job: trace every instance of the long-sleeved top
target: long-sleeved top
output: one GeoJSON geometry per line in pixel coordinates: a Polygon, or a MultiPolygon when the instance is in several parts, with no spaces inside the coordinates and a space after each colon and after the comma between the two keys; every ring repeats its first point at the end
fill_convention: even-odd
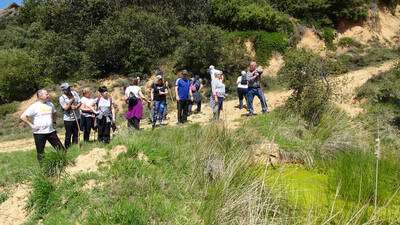
{"type": "Polygon", "coordinates": [[[213,96],[221,97],[225,97],[226,93],[225,95],[225,85],[222,81],[218,79],[213,79],[211,83],[212,91],[213,96]]]}

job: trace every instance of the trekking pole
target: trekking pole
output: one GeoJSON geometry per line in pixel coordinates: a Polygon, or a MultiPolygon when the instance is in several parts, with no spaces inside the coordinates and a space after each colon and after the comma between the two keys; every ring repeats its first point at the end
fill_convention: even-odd
{"type": "Polygon", "coordinates": [[[80,125],[78,121],[78,120],[75,110],[72,110],[74,115],[76,124],[77,124],[78,130],[78,146],[81,147],[80,144],[81,146],[80,137],[80,131],[81,133],[80,125]]]}

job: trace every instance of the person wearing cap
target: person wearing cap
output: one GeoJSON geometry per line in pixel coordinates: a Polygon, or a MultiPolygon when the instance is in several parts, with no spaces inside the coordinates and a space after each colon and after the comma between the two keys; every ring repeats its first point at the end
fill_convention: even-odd
{"type": "Polygon", "coordinates": [[[62,83],[60,87],[62,94],[59,98],[59,102],[63,110],[63,118],[65,129],[65,139],[64,144],[65,148],[69,148],[71,144],[71,137],[73,144],[78,144],[79,138],[79,127],[81,114],[80,111],[81,101],[79,95],[76,91],[72,90],[71,86],[67,83],[62,83]]]}
{"type": "Polygon", "coordinates": [[[55,129],[56,117],[57,116],[55,106],[50,102],[48,93],[44,88],[36,92],[37,97],[37,101],[33,104],[28,107],[22,114],[20,118],[23,122],[29,125],[32,129],[35,144],[37,153],[37,159],[39,163],[43,160],[44,156],[44,149],[47,141],[57,150],[65,150],[59,138],[55,129]],[[27,119],[31,117],[31,120],[27,119]]]}
{"type": "Polygon", "coordinates": [[[128,128],[133,128],[137,130],[141,129],[140,128],[140,122],[143,116],[143,101],[149,102],[143,94],[139,85],[139,80],[140,79],[137,78],[133,79],[131,85],[126,88],[125,93],[124,100],[127,101],[128,105],[128,110],[125,115],[125,117],[127,120],[127,124],[128,128]],[[134,99],[134,100],[130,105],[129,103],[129,99],[134,99]]]}
{"type": "Polygon", "coordinates": [[[246,99],[246,105],[247,103],[247,96],[248,86],[247,75],[245,71],[241,71],[241,77],[240,75],[237,79],[237,92],[239,100],[239,105],[235,107],[242,109],[243,107],[243,99],[246,99]]]}
{"type": "Polygon", "coordinates": [[[157,122],[157,120],[161,126],[163,121],[164,116],[164,112],[166,105],[166,97],[168,93],[168,91],[161,76],[159,75],[157,76],[156,77],[156,81],[152,88],[151,93],[151,101],[153,101],[153,113],[152,124],[153,130],[155,127],[157,122]]]}
{"type": "Polygon", "coordinates": [[[115,122],[115,116],[113,108],[113,104],[111,96],[109,95],[107,87],[103,86],[102,86],[97,90],[100,94],[96,102],[96,109],[98,113],[96,117],[96,121],[98,134],[98,141],[104,143],[108,143],[110,142],[110,138],[111,128],[115,122]]]}
{"type": "Polygon", "coordinates": [[[257,63],[253,61],[253,62],[250,63],[246,78],[247,78],[248,85],[247,100],[247,108],[248,112],[247,115],[250,116],[254,115],[253,101],[255,96],[257,96],[261,102],[262,110],[263,113],[267,113],[269,112],[267,102],[263,91],[260,84],[261,76],[263,72],[261,69],[257,69],[257,63]]]}
{"type": "Polygon", "coordinates": [[[225,90],[225,84],[223,83],[224,79],[223,73],[222,71],[215,73],[215,79],[211,81],[212,94],[211,99],[211,103],[213,114],[213,120],[219,120],[220,116],[220,112],[222,111],[223,107],[223,102],[226,95],[225,90]]]}
{"type": "Polygon", "coordinates": [[[175,86],[175,91],[177,103],[177,108],[178,112],[177,115],[178,119],[178,123],[185,123],[187,122],[188,112],[188,108],[189,100],[192,100],[192,94],[190,88],[190,81],[188,78],[188,73],[186,70],[182,70],[184,71],[181,71],[180,76],[176,81],[175,86]]]}

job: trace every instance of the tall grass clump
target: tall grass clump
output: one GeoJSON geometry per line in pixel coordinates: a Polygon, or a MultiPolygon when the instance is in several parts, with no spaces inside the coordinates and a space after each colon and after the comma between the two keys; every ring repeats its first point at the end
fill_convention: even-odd
{"type": "MultiPolygon", "coordinates": [[[[330,191],[335,192],[338,190],[338,195],[341,199],[364,203],[373,203],[375,194],[375,157],[372,153],[364,152],[358,150],[354,150],[346,153],[339,154],[335,160],[331,162],[328,174],[328,186],[330,191]]],[[[400,187],[398,181],[400,178],[400,166],[398,163],[398,159],[386,157],[388,158],[382,158],[379,163],[379,172],[377,191],[377,199],[379,205],[383,205],[394,196],[400,187]]]]}
{"type": "Polygon", "coordinates": [[[28,204],[28,208],[36,210],[35,211],[35,213],[38,218],[42,218],[50,210],[54,203],[54,192],[56,188],[52,181],[47,177],[42,174],[38,173],[34,178],[32,184],[32,188],[33,190],[31,196],[29,197],[28,204]]]}
{"type": "Polygon", "coordinates": [[[64,172],[66,166],[70,164],[71,163],[67,156],[67,155],[66,151],[61,150],[57,151],[52,150],[47,152],[44,159],[43,160],[40,164],[44,175],[52,177],[61,175],[62,172],[64,172]]]}

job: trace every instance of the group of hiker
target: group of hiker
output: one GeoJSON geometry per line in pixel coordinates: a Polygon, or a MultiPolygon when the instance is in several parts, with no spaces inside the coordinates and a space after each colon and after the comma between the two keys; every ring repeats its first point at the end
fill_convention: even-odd
{"type": "MultiPolygon", "coordinates": [[[[97,141],[104,143],[110,143],[111,130],[115,131],[116,127],[115,122],[116,118],[113,101],[106,86],[99,86],[96,98],[90,88],[83,88],[81,97],[67,82],[60,85],[61,94],[58,100],[63,112],[63,119],[65,130],[65,137],[64,144],[62,144],[55,129],[57,113],[56,108],[50,100],[49,93],[44,89],[37,91],[37,101],[26,109],[21,116],[21,120],[28,124],[32,129],[37,152],[37,158],[40,162],[44,156],[44,148],[47,141],[56,149],[67,149],[73,144],[78,144],[80,131],[84,132],[82,137],[85,142],[89,141],[92,129],[97,133],[97,141]]],[[[150,95],[149,99],[143,94],[139,77],[132,79],[128,87],[125,87],[123,99],[127,106],[127,111],[124,116],[127,121],[127,127],[139,130],[145,105],[150,106],[150,120],[153,129],[160,125],[165,125],[164,121],[167,116],[167,95],[173,100],[170,89],[162,73],[157,73],[155,79],[149,88],[150,95]]],[[[189,114],[201,112],[203,82],[197,74],[190,79],[188,70],[182,70],[178,75],[174,88],[177,105],[177,123],[187,123],[189,114]],[[193,106],[197,107],[193,111],[193,106]]],[[[247,108],[247,116],[254,115],[253,102],[255,96],[259,97],[264,114],[268,111],[267,103],[260,84],[262,70],[258,69],[256,62],[251,62],[248,71],[243,71],[237,80],[237,92],[239,100],[238,109],[247,108]],[[246,105],[242,104],[245,98],[246,105]]],[[[219,120],[226,96],[223,72],[211,65],[208,70],[211,82],[210,104],[213,116],[211,120],[219,120]]]]}

